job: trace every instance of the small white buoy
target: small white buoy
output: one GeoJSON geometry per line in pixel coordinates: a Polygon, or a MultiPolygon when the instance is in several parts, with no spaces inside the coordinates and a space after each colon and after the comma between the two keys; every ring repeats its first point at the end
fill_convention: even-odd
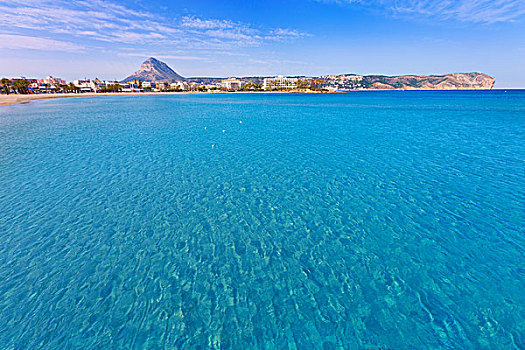
{"type": "Polygon", "coordinates": [[[238,122],[241,124],[244,122],[240,121],[238,122]]]}
{"type": "Polygon", "coordinates": [[[223,129],[222,132],[225,133],[227,131],[223,129]]]}
{"type": "Polygon", "coordinates": [[[204,129],[206,130],[207,128],[205,125],[204,129]]]}
{"type": "Polygon", "coordinates": [[[212,144],[211,148],[214,149],[215,148],[215,144],[212,144]]]}

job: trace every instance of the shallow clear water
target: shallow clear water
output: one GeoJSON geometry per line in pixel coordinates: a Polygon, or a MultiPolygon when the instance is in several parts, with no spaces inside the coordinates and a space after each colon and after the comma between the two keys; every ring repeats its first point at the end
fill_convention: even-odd
{"type": "Polygon", "coordinates": [[[339,95],[205,95],[110,97],[52,100],[0,108],[0,349],[172,349],[176,348],[346,349],[382,348],[403,349],[525,349],[525,91],[493,92],[367,92],[339,95]]]}

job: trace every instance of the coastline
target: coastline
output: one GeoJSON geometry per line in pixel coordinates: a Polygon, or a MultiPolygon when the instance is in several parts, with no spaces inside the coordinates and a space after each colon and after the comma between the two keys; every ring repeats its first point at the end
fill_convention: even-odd
{"type": "MultiPolygon", "coordinates": [[[[26,94],[28,95],[20,94],[0,95],[0,107],[17,104],[25,104],[36,100],[40,100],[60,98],[73,98],[88,97],[111,96],[127,96],[150,95],[162,96],[165,95],[175,95],[198,94],[220,94],[235,93],[239,94],[246,93],[291,93],[295,92],[308,93],[320,93],[322,92],[308,91],[249,91],[227,92],[207,92],[185,91],[181,91],[177,92],[129,92],[121,93],[123,92],[100,93],[69,93],[47,94],[26,94]]],[[[326,91],[321,93],[327,93],[326,91]]]]}
{"type": "Polygon", "coordinates": [[[293,93],[329,94],[350,92],[357,91],[465,91],[498,90],[496,89],[412,89],[355,89],[357,90],[337,91],[323,91],[301,90],[279,91],[237,91],[233,92],[221,91],[206,92],[188,91],[154,92],[116,92],[96,93],[92,92],[88,93],[68,93],[46,94],[9,94],[11,95],[0,94],[0,107],[18,104],[25,104],[32,101],[59,98],[75,98],[88,97],[111,96],[128,96],[151,95],[159,96],[168,95],[204,94],[251,94],[270,93],[274,94],[293,93]]]}
{"type": "Polygon", "coordinates": [[[40,94],[26,95],[20,94],[0,95],[0,106],[6,106],[16,104],[25,104],[36,100],[40,100],[60,98],[73,98],[103,96],[122,96],[145,95],[157,95],[164,94],[168,95],[175,94],[193,94],[198,92],[166,92],[162,93],[152,92],[131,92],[129,93],[80,93],[46,94],[40,94]]]}

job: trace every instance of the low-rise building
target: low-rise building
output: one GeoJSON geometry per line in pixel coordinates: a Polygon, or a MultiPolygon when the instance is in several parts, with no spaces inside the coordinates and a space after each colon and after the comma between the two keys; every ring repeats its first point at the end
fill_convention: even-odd
{"type": "Polygon", "coordinates": [[[240,80],[235,78],[228,78],[230,79],[225,79],[220,82],[219,85],[221,87],[225,88],[229,90],[237,90],[241,88],[243,84],[244,83],[240,80]]]}
{"type": "Polygon", "coordinates": [[[264,78],[263,83],[263,89],[267,90],[278,89],[293,89],[298,87],[299,78],[292,78],[281,76],[276,76],[278,77],[268,78],[264,78]]]}
{"type": "Polygon", "coordinates": [[[170,88],[174,90],[178,90],[187,91],[189,88],[189,84],[184,81],[177,81],[175,82],[170,84],[170,88]]]}
{"type": "Polygon", "coordinates": [[[169,87],[168,83],[162,82],[157,82],[155,85],[156,89],[159,90],[163,90],[167,89],[168,85],[169,87]]]}
{"type": "Polygon", "coordinates": [[[42,79],[38,79],[37,81],[39,85],[55,86],[56,87],[63,85],[66,85],[66,81],[63,79],[50,76],[45,77],[47,78],[42,79]]]}
{"type": "Polygon", "coordinates": [[[78,88],[79,88],[80,92],[94,92],[98,89],[96,85],[92,80],[88,79],[80,79],[78,80],[74,80],[73,84],[78,88]]]}
{"type": "Polygon", "coordinates": [[[196,91],[197,90],[202,86],[204,86],[200,83],[194,82],[190,82],[192,83],[189,83],[189,87],[188,89],[192,91],[196,91]]]}

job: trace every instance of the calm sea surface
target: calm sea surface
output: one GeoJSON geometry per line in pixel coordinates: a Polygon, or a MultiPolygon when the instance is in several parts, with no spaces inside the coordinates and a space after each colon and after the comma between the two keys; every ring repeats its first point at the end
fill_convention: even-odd
{"type": "Polygon", "coordinates": [[[255,94],[132,96],[50,100],[0,108],[0,349],[486,349],[525,349],[525,91],[492,92],[366,92],[327,95],[255,94]]]}

